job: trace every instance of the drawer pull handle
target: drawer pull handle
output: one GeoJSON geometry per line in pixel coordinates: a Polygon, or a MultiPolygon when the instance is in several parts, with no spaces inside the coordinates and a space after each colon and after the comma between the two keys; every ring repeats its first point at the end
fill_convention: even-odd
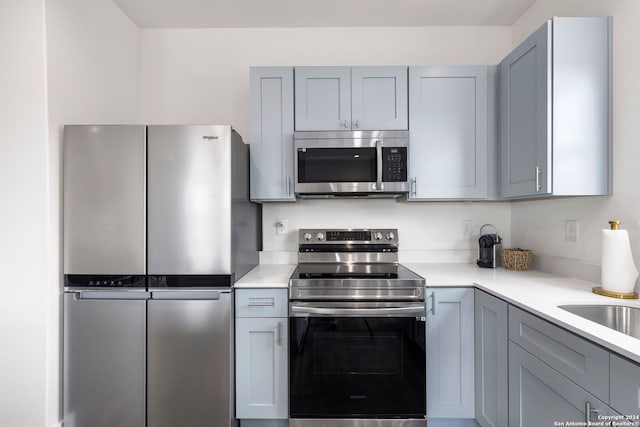
{"type": "Polygon", "coordinates": [[[274,305],[274,300],[266,301],[250,300],[248,306],[251,307],[273,307],[274,305]]]}
{"type": "Polygon", "coordinates": [[[592,407],[591,403],[587,401],[586,403],[585,401],[585,421],[588,425],[592,420],[592,414],[596,414],[600,411],[598,409],[592,408],[592,407]]]}

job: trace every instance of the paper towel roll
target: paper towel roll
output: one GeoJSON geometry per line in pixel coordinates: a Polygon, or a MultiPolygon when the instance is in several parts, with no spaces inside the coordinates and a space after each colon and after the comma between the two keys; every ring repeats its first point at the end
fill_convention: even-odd
{"type": "Polygon", "coordinates": [[[633,293],[638,275],[638,271],[636,268],[633,258],[628,234],[626,230],[612,230],[602,229],[601,281],[603,290],[618,293],[633,293]]]}

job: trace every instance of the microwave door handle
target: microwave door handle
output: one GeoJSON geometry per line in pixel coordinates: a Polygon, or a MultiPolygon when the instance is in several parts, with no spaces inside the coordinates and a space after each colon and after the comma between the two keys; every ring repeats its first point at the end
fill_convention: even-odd
{"type": "Polygon", "coordinates": [[[376,140],[376,150],[377,166],[376,189],[378,191],[382,191],[382,171],[383,167],[382,148],[382,140],[376,140]]]}

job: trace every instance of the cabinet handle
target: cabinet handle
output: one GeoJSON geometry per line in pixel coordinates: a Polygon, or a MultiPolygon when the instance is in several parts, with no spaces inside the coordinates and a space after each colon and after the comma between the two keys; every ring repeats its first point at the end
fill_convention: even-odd
{"type": "Polygon", "coordinates": [[[286,195],[289,196],[291,195],[291,179],[292,178],[288,177],[286,179],[286,195]]]}
{"type": "Polygon", "coordinates": [[[417,191],[417,178],[413,178],[412,180],[411,178],[411,195],[415,196],[417,191]]]}
{"type": "Polygon", "coordinates": [[[277,329],[276,338],[277,345],[281,346],[282,344],[282,322],[279,321],[277,325],[277,329]]]}
{"type": "Polygon", "coordinates": [[[431,299],[431,309],[429,310],[434,317],[435,315],[435,303],[436,305],[435,298],[435,292],[432,292],[429,298],[431,299]]]}
{"type": "Polygon", "coordinates": [[[541,172],[542,172],[539,166],[536,166],[536,192],[538,192],[541,190],[540,177],[541,172]]]}
{"type": "Polygon", "coordinates": [[[592,419],[591,414],[596,414],[600,411],[598,409],[592,408],[591,403],[587,401],[586,403],[585,401],[585,421],[588,425],[589,423],[592,419]]]}
{"type": "Polygon", "coordinates": [[[274,300],[272,299],[269,301],[250,300],[248,304],[249,307],[274,307],[274,300]]]}
{"type": "Polygon", "coordinates": [[[346,120],[345,119],[342,123],[342,127],[345,127],[343,128],[348,129],[348,121],[346,120]]]}
{"type": "Polygon", "coordinates": [[[354,126],[356,129],[359,128],[359,120],[355,120],[354,125],[354,126]]]}

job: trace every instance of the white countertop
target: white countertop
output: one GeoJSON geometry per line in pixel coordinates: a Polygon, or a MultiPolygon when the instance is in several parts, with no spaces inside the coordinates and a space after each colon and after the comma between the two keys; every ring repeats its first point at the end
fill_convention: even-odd
{"type": "MultiPolygon", "coordinates": [[[[577,279],[552,275],[536,271],[517,272],[501,269],[483,269],[471,264],[402,264],[425,278],[427,287],[453,287],[474,286],[537,315],[626,357],[640,363],[640,340],[600,325],[558,308],[558,305],[575,304],[629,305],[640,308],[640,300],[622,300],[596,295],[591,290],[598,284],[577,279]]],[[[235,288],[270,288],[287,287],[289,278],[296,266],[288,264],[260,264],[235,283],[235,288]]]]}
{"type": "Polygon", "coordinates": [[[297,265],[285,264],[260,264],[251,270],[234,284],[234,288],[277,288],[288,287],[288,282],[290,277],[297,265]]]}

